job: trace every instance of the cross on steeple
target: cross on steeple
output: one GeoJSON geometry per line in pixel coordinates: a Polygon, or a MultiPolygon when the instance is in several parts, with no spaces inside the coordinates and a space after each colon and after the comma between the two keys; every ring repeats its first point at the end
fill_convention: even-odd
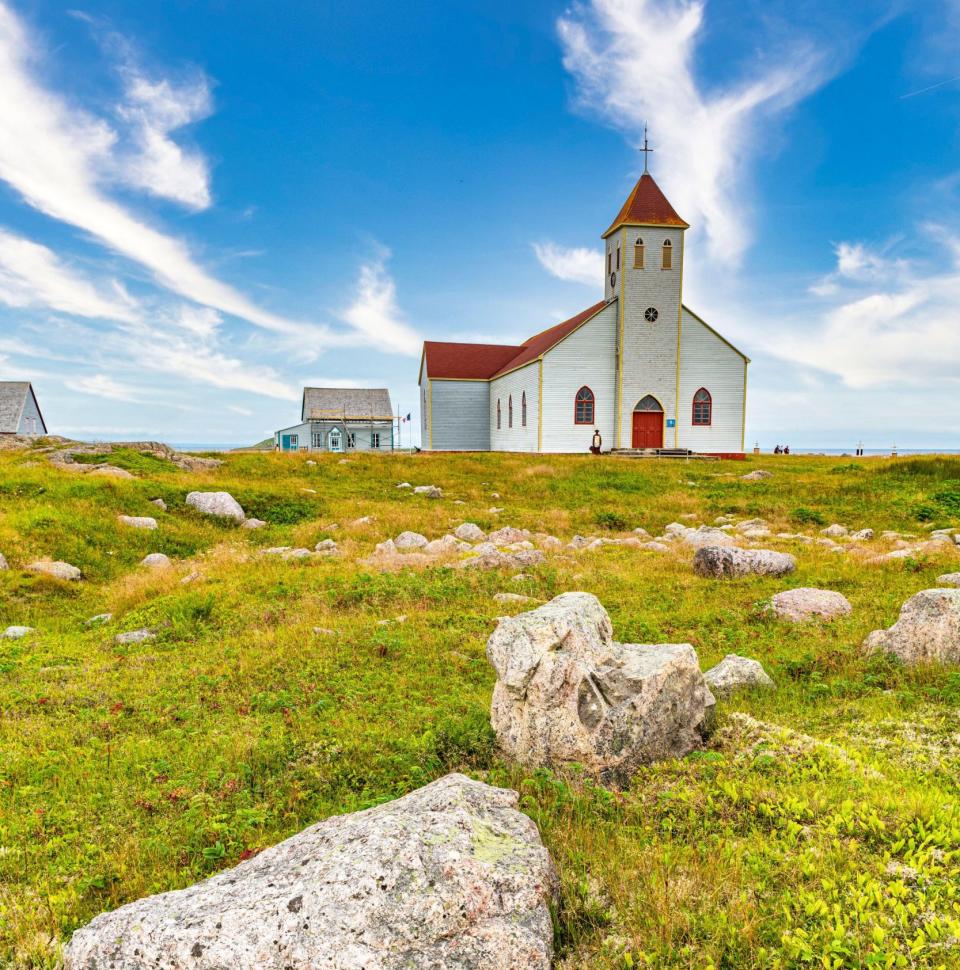
{"type": "Polygon", "coordinates": [[[647,126],[645,122],[644,129],[644,140],[643,147],[638,150],[644,154],[644,173],[648,173],[648,162],[649,154],[655,150],[648,146],[647,131],[647,126]]]}

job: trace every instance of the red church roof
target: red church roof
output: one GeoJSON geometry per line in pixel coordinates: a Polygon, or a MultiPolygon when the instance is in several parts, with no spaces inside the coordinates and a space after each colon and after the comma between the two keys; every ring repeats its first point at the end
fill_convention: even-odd
{"type": "Polygon", "coordinates": [[[641,225],[670,226],[688,229],[688,224],[678,215],[650,174],[645,172],[641,177],[608,230],[603,234],[604,238],[621,225],[641,225]]]}
{"type": "Polygon", "coordinates": [[[533,336],[518,346],[426,341],[423,346],[428,378],[488,380],[531,362],[550,349],[588,320],[607,305],[605,301],[600,301],[573,317],[533,336]]]}

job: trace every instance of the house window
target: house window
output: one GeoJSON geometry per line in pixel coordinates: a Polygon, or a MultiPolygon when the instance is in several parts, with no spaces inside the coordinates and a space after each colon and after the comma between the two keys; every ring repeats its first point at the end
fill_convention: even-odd
{"type": "Polygon", "coordinates": [[[500,430],[502,426],[502,422],[501,405],[500,398],[497,400],[496,423],[497,430],[500,430]]]}
{"type": "Polygon", "coordinates": [[[508,428],[513,428],[513,415],[512,394],[508,398],[508,428]]]}
{"type": "Polygon", "coordinates": [[[584,386],[577,392],[575,400],[575,424],[594,425],[595,398],[594,394],[589,387],[584,386]]]}
{"type": "Polygon", "coordinates": [[[313,432],[311,437],[312,447],[314,449],[323,449],[323,433],[313,432]]]}
{"type": "Polygon", "coordinates": [[[621,252],[620,245],[618,242],[616,253],[616,268],[618,272],[620,270],[621,256],[621,252]]]}
{"type": "Polygon", "coordinates": [[[700,388],[693,397],[692,425],[697,426],[710,426],[712,423],[712,397],[709,391],[704,388],[700,388]]]}
{"type": "Polygon", "coordinates": [[[523,427],[527,427],[527,404],[525,391],[522,392],[521,405],[521,423],[523,427]]]}
{"type": "Polygon", "coordinates": [[[347,448],[356,448],[356,432],[347,432],[347,448]]]}
{"type": "Polygon", "coordinates": [[[664,241],[662,253],[662,269],[667,270],[672,269],[672,243],[669,239],[664,241]]]}
{"type": "Polygon", "coordinates": [[[379,432],[371,432],[371,447],[376,449],[380,448],[380,444],[381,436],[379,432]]]}
{"type": "Polygon", "coordinates": [[[294,451],[298,450],[298,434],[294,434],[290,436],[290,448],[294,451]]]}
{"type": "Polygon", "coordinates": [[[634,269],[644,269],[644,244],[642,238],[638,237],[634,247],[634,269]]]}
{"type": "Polygon", "coordinates": [[[607,270],[608,276],[612,270],[612,252],[608,250],[607,255],[607,270]]]}

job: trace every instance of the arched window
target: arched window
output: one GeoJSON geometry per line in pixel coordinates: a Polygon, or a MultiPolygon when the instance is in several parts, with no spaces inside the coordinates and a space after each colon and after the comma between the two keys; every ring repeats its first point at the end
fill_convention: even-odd
{"type": "Polygon", "coordinates": [[[513,413],[512,394],[508,398],[508,428],[513,428],[513,413]]]}
{"type": "Polygon", "coordinates": [[[638,237],[636,240],[634,248],[634,269],[644,269],[644,244],[642,238],[638,237]]]}
{"type": "Polygon", "coordinates": [[[589,387],[584,386],[577,392],[575,400],[575,424],[586,425],[591,425],[595,423],[595,395],[589,387]]]}
{"type": "Polygon", "coordinates": [[[712,423],[712,397],[709,391],[704,388],[700,388],[695,394],[693,398],[692,415],[692,424],[695,426],[710,426],[712,423]]]}
{"type": "Polygon", "coordinates": [[[617,245],[616,256],[616,268],[618,272],[620,270],[621,256],[621,251],[620,244],[619,241],[617,245]]]}
{"type": "Polygon", "coordinates": [[[502,425],[501,402],[499,398],[497,401],[496,418],[496,424],[497,430],[501,430],[502,425]]]}
{"type": "Polygon", "coordinates": [[[637,403],[634,409],[637,412],[662,412],[663,408],[659,401],[653,396],[648,394],[637,403]]]}
{"type": "Polygon", "coordinates": [[[612,270],[612,253],[609,249],[607,252],[607,270],[608,276],[612,270]]]}
{"type": "Polygon", "coordinates": [[[672,268],[672,241],[668,239],[663,242],[662,257],[662,267],[664,270],[668,270],[672,268]]]}
{"type": "Polygon", "coordinates": [[[521,405],[521,423],[523,427],[527,427],[527,401],[525,391],[522,392],[521,405]]]}

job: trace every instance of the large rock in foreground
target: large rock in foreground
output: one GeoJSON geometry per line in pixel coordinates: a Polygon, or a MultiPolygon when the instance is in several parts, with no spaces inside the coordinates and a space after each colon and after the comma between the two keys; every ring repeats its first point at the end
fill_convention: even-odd
{"type": "Polygon", "coordinates": [[[614,643],[610,617],[592,594],[575,592],[561,595],[536,610],[501,619],[487,646],[487,655],[499,676],[493,694],[491,721],[501,746],[510,757],[529,767],[578,762],[606,782],[624,785],[639,766],[661,759],[680,757],[701,746],[715,701],[703,679],[693,647],[688,644],[639,645],[614,643]]]}
{"type": "Polygon", "coordinates": [[[697,550],[693,562],[694,570],[698,575],[710,578],[738,577],[750,574],[768,575],[778,577],[791,573],[796,569],[796,560],[792,555],[768,550],[759,550],[712,546],[706,546],[697,550]]]}
{"type": "Polygon", "coordinates": [[[201,970],[440,970],[548,970],[551,964],[553,931],[549,907],[556,890],[556,875],[533,822],[517,810],[518,794],[452,774],[397,800],[362,812],[329,818],[230,870],[189,888],[142,899],[99,917],[75,933],[64,953],[67,970],[134,970],[159,968],[201,970]]]}
{"type": "Polygon", "coordinates": [[[241,522],[245,519],[245,513],[241,506],[231,494],[225,491],[215,492],[203,492],[195,491],[187,494],[185,501],[187,505],[192,506],[202,513],[213,516],[224,518],[231,518],[241,522]]]}
{"type": "Polygon", "coordinates": [[[897,656],[907,665],[929,662],[960,663],[960,588],[924,590],[911,597],[902,608],[897,622],[888,629],[872,631],[863,644],[867,652],[886,651],[897,656]]]}

